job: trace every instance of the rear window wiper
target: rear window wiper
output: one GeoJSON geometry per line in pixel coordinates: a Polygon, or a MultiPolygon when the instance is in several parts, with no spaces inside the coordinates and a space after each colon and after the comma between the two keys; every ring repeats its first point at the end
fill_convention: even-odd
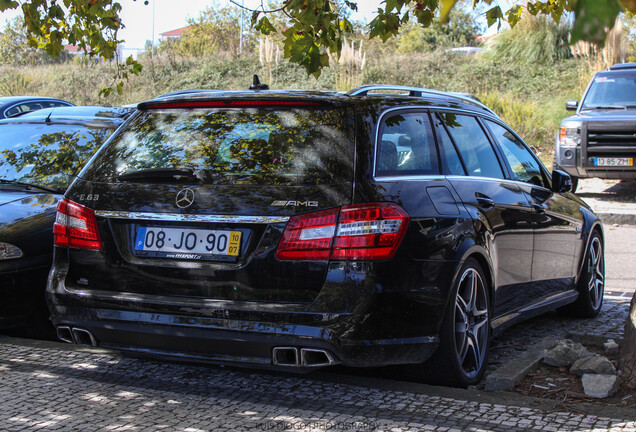
{"type": "Polygon", "coordinates": [[[22,182],[15,180],[0,179],[0,184],[9,184],[13,185],[22,186],[26,188],[27,190],[34,189],[45,191],[47,192],[59,194],[65,192],[59,189],[33,184],[22,182]]]}
{"type": "Polygon", "coordinates": [[[145,169],[126,173],[116,176],[117,180],[123,182],[146,181],[155,182],[170,181],[170,180],[179,182],[184,181],[198,181],[199,179],[195,174],[195,170],[188,168],[153,168],[151,169],[145,169]]]}

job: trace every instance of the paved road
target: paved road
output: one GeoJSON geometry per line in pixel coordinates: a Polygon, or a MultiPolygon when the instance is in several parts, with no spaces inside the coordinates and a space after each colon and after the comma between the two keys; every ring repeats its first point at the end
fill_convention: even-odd
{"type": "Polygon", "coordinates": [[[463,430],[486,431],[539,430],[545,431],[636,430],[636,413],[608,416],[555,411],[549,406],[528,406],[527,401],[514,400],[500,395],[489,400],[487,394],[357,377],[353,379],[325,374],[294,376],[242,371],[216,367],[203,367],[129,358],[96,349],[79,351],[63,349],[49,343],[34,346],[1,338],[0,359],[0,431],[45,430],[83,431],[92,430],[115,431],[156,431],[160,430],[197,431],[297,431],[347,430],[366,431],[458,431],[463,430]]]}
{"type": "Polygon", "coordinates": [[[580,180],[577,195],[589,204],[596,213],[600,215],[605,224],[616,223],[636,225],[636,181],[632,180],[605,180],[592,178],[580,180]]]}
{"type": "MultiPolygon", "coordinates": [[[[50,430],[77,431],[95,430],[112,431],[245,431],[249,430],[290,431],[354,430],[359,431],[457,431],[461,430],[486,431],[538,430],[547,431],[636,431],[636,411],[623,409],[579,408],[587,414],[566,411],[545,401],[498,393],[443,388],[356,375],[340,370],[335,373],[318,373],[307,376],[295,376],[217,367],[199,366],[125,357],[109,351],[52,343],[0,337],[0,431],[50,430]]],[[[496,341],[493,353],[493,368],[517,353],[510,345],[523,346],[550,334],[561,335],[574,331],[610,336],[619,334],[636,281],[636,266],[632,264],[636,243],[636,226],[607,226],[606,232],[607,292],[603,313],[595,321],[584,322],[550,314],[512,328],[496,341]]]]}
{"type": "Polygon", "coordinates": [[[606,253],[606,266],[607,290],[612,294],[614,294],[626,296],[630,293],[633,293],[636,286],[636,225],[624,225],[616,226],[610,225],[605,227],[606,253]]]}

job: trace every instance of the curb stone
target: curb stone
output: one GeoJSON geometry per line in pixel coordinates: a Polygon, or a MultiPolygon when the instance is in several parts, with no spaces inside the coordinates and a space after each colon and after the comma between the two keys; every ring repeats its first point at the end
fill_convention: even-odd
{"type": "Polygon", "coordinates": [[[485,386],[485,390],[489,392],[498,391],[506,391],[514,389],[515,384],[519,382],[529,373],[537,369],[544,356],[544,350],[550,348],[556,344],[557,337],[545,337],[526,351],[526,352],[503,365],[486,377],[485,386]]]}

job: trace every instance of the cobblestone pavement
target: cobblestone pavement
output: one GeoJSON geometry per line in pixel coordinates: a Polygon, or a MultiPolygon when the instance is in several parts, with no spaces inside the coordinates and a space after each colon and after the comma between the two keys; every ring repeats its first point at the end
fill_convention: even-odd
{"type": "MultiPolygon", "coordinates": [[[[317,374],[298,376],[245,371],[218,367],[205,367],[133,358],[98,349],[85,349],[54,343],[26,341],[0,337],[0,431],[58,430],[63,431],[244,431],[253,430],[276,431],[321,431],[325,430],[380,431],[501,431],[530,430],[555,431],[636,431],[636,412],[619,411],[603,416],[564,412],[552,406],[533,403],[527,398],[513,398],[507,395],[433,387],[382,379],[380,385],[373,384],[373,377],[365,376],[317,374]]],[[[494,341],[488,373],[526,349],[530,344],[548,335],[582,334],[619,338],[636,280],[636,267],[608,263],[605,303],[601,314],[593,320],[577,320],[550,313],[512,327],[494,341]]],[[[623,252],[629,261],[636,243],[627,238],[636,235],[636,226],[632,232],[620,228],[606,231],[608,255],[614,257],[623,252]]]]}
{"type": "Polygon", "coordinates": [[[249,372],[217,367],[203,367],[131,358],[94,350],[78,351],[52,347],[23,346],[0,338],[0,356],[0,431],[46,430],[155,431],[161,430],[196,431],[241,431],[245,430],[296,431],[344,430],[371,431],[503,431],[524,430],[565,431],[636,430],[636,412],[632,419],[589,416],[566,412],[547,412],[534,408],[504,404],[483,403],[406,391],[389,390],[332,382],[309,377],[249,372]]]}

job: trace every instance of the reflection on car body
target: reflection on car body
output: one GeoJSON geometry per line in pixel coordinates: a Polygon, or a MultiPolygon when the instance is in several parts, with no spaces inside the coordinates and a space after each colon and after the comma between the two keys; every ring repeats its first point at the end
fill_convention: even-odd
{"type": "Polygon", "coordinates": [[[44,299],[46,279],[52,261],[53,227],[58,201],[79,170],[94,152],[123,121],[118,109],[100,107],[45,108],[16,118],[0,120],[0,329],[27,325],[30,336],[53,337],[54,333],[44,299]]]}

